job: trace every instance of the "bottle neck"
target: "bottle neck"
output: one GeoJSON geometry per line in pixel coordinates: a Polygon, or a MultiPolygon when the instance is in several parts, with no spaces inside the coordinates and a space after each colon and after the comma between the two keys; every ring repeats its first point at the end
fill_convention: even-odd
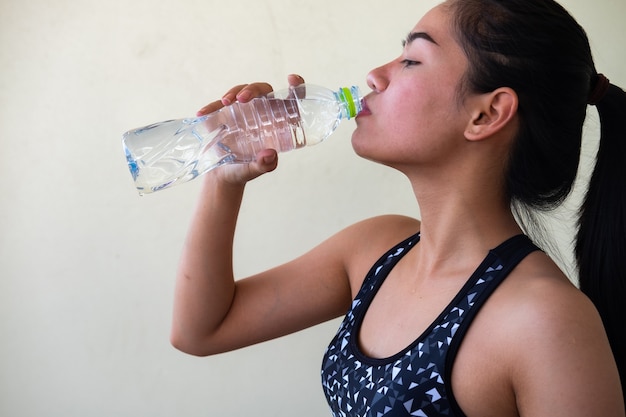
{"type": "Polygon", "coordinates": [[[360,91],[357,86],[353,86],[349,88],[345,87],[340,89],[334,93],[337,100],[341,105],[341,117],[349,120],[350,119],[357,116],[362,109],[362,99],[360,91]]]}

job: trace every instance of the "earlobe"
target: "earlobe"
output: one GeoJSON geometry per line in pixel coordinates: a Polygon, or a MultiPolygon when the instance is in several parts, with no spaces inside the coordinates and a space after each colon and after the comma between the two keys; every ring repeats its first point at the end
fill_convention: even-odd
{"type": "Polygon", "coordinates": [[[468,141],[476,141],[485,139],[511,126],[517,112],[518,104],[518,97],[516,93],[513,89],[506,87],[501,87],[490,93],[484,94],[476,98],[470,114],[471,118],[465,130],[465,136],[468,141]]]}

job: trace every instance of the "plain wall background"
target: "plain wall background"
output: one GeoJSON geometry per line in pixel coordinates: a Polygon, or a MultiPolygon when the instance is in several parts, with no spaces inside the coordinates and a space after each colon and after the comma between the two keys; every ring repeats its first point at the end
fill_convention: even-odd
{"type": "MultiPolygon", "coordinates": [[[[328,416],[320,384],[319,369],[324,348],[335,332],[338,320],[276,341],[209,358],[188,357],[170,347],[168,339],[175,268],[197,194],[199,181],[141,198],[135,192],[120,144],[121,133],[131,128],[166,119],[190,115],[237,83],[262,80],[284,88],[287,73],[299,72],[311,83],[333,87],[354,83],[366,91],[366,71],[399,55],[401,39],[436,1],[395,0],[239,1],[193,0],[0,0],[0,415],[9,417],[56,416],[328,416]]],[[[249,184],[237,235],[235,269],[240,277],[295,257],[342,227],[368,216],[391,212],[418,216],[418,210],[404,176],[353,156],[349,140],[353,125],[349,121],[325,144],[282,156],[278,171],[249,184]]],[[[589,32],[598,68],[615,83],[626,87],[626,0],[566,0],[562,2],[589,32]]],[[[596,110],[590,109],[588,154],[593,154],[597,128],[596,110]]],[[[566,251],[570,242],[569,232],[557,221],[552,223],[566,251]]]]}

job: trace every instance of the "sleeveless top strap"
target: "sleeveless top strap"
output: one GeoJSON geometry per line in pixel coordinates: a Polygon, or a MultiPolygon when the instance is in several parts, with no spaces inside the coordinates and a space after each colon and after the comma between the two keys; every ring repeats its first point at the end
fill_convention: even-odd
{"type": "MultiPolygon", "coordinates": [[[[487,300],[515,267],[530,253],[540,249],[525,235],[517,235],[509,239],[490,251],[484,262],[487,263],[491,259],[502,266],[495,270],[491,267],[487,267],[485,276],[491,272],[496,272],[497,276],[490,280],[482,291],[469,304],[469,308],[458,328],[447,350],[445,364],[445,378],[450,394],[449,398],[450,406],[453,411],[455,416],[465,417],[452,392],[451,385],[451,376],[453,365],[457,355],[460,346],[469,328],[475,317],[487,300]]],[[[472,297],[471,292],[467,297],[472,297]]]]}

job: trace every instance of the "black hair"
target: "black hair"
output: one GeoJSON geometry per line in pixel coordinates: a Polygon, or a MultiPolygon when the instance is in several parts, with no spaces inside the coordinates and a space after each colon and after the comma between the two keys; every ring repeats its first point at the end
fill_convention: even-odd
{"type": "Polygon", "coordinates": [[[580,213],[578,233],[576,244],[576,257],[579,268],[579,284],[582,291],[589,296],[596,306],[603,320],[621,376],[623,390],[626,392],[626,333],[623,309],[626,303],[626,116],[626,92],[611,84],[606,95],[597,105],[601,123],[601,139],[596,158],[596,163],[580,213]]]}
{"type": "MultiPolygon", "coordinates": [[[[593,60],[588,38],[584,30],[564,8],[553,0],[448,0],[445,4],[451,12],[454,34],[468,58],[469,67],[462,82],[462,91],[476,93],[488,93],[500,87],[511,87],[518,95],[519,129],[510,153],[506,173],[506,191],[513,206],[544,212],[558,207],[571,192],[576,177],[580,158],[583,127],[585,121],[589,96],[599,79],[593,60]]],[[[626,389],[626,347],[622,304],[626,304],[626,92],[611,84],[605,97],[597,105],[601,123],[601,138],[595,166],[584,202],[581,206],[575,252],[579,273],[579,287],[594,303],[603,321],[620,373],[622,389],[626,389]]]]}

